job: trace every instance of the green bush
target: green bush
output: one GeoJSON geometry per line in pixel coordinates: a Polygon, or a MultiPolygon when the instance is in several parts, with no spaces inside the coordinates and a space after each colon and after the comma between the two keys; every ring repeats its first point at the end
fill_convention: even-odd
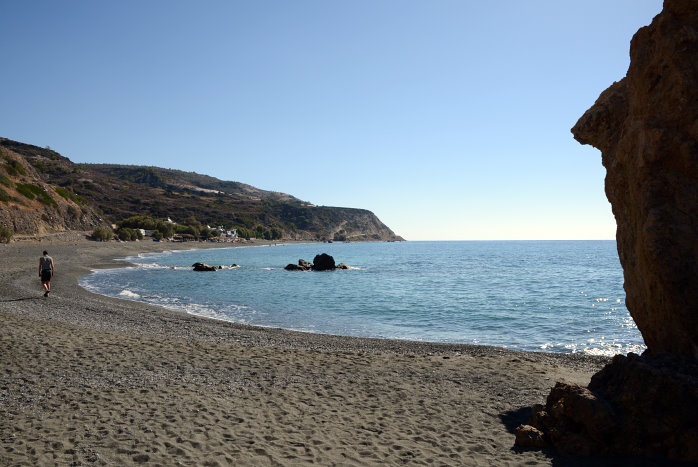
{"type": "Polygon", "coordinates": [[[81,205],[87,200],[83,197],[73,193],[67,189],[59,186],[55,188],[57,193],[64,198],[72,201],[79,205],[81,205]]]}
{"type": "Polygon", "coordinates": [[[102,241],[109,241],[112,237],[113,236],[112,232],[107,229],[103,227],[98,227],[93,230],[91,237],[95,240],[102,241]]]}
{"type": "Polygon", "coordinates": [[[40,187],[36,185],[30,184],[16,184],[17,191],[26,197],[30,199],[36,199],[46,205],[53,206],[58,206],[54,199],[40,187]]]}
{"type": "Polygon", "coordinates": [[[47,172],[48,168],[47,164],[43,161],[39,160],[36,160],[30,163],[40,172],[47,172]]]}
{"type": "Polygon", "coordinates": [[[7,227],[3,225],[0,225],[0,242],[5,243],[9,243],[13,235],[13,231],[7,227]]]}
{"type": "Polygon", "coordinates": [[[282,239],[282,232],[279,228],[275,227],[270,229],[265,227],[259,224],[252,233],[259,239],[271,240],[282,239]]]}
{"type": "Polygon", "coordinates": [[[122,227],[116,231],[117,236],[120,240],[125,241],[130,241],[132,235],[134,231],[130,228],[126,227],[122,227]]]}
{"type": "Polygon", "coordinates": [[[126,227],[134,229],[138,229],[153,230],[157,228],[158,222],[150,216],[140,215],[136,215],[122,220],[117,223],[121,227],[126,227]]]}
{"type": "Polygon", "coordinates": [[[170,223],[162,221],[161,221],[157,223],[157,230],[162,233],[165,238],[171,238],[174,234],[174,225],[170,223]]]}
{"type": "Polygon", "coordinates": [[[240,237],[249,240],[250,238],[254,236],[254,235],[253,231],[245,227],[238,226],[233,228],[237,229],[238,237],[240,237]]]}
{"type": "Polygon", "coordinates": [[[11,188],[15,185],[14,184],[10,179],[5,176],[1,174],[0,175],[0,184],[1,184],[10,188],[11,188]]]}
{"type": "Polygon", "coordinates": [[[3,167],[9,175],[14,176],[23,175],[27,175],[26,171],[23,165],[17,161],[7,156],[3,155],[2,157],[6,162],[3,167]]]}
{"type": "Polygon", "coordinates": [[[137,229],[133,229],[126,227],[122,227],[117,230],[117,235],[120,240],[125,241],[134,241],[142,239],[143,237],[142,233],[137,229]]]}
{"type": "Polygon", "coordinates": [[[214,229],[209,229],[205,227],[200,230],[200,238],[205,240],[209,238],[216,237],[218,236],[218,231],[214,229]]]}
{"type": "Polygon", "coordinates": [[[195,237],[195,238],[199,238],[201,232],[199,228],[195,226],[189,225],[182,225],[178,224],[174,226],[175,232],[179,234],[189,234],[195,237]]]}
{"type": "Polygon", "coordinates": [[[154,239],[158,240],[162,240],[164,237],[163,233],[159,231],[155,231],[152,236],[154,239]]]}
{"type": "Polygon", "coordinates": [[[6,203],[10,200],[10,196],[9,195],[4,189],[0,187],[0,202],[4,202],[6,203]]]}
{"type": "Polygon", "coordinates": [[[33,190],[31,188],[32,185],[28,184],[17,184],[17,191],[21,194],[28,198],[33,200],[36,197],[33,190]]]}
{"type": "Polygon", "coordinates": [[[185,225],[201,230],[202,226],[201,222],[197,220],[194,216],[189,216],[182,221],[181,224],[185,225]]]}

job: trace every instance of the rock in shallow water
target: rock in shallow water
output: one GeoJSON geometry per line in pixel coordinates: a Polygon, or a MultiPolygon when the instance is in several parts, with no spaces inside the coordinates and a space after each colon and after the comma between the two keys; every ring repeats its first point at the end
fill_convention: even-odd
{"type": "Polygon", "coordinates": [[[335,261],[333,257],[325,253],[318,255],[316,255],[313,261],[313,270],[318,271],[332,270],[336,269],[335,261]]]}
{"type": "Polygon", "coordinates": [[[194,271],[216,271],[218,268],[215,266],[211,266],[207,264],[201,262],[197,262],[192,265],[194,271]]]}
{"type": "Polygon", "coordinates": [[[291,271],[323,271],[339,269],[350,269],[350,267],[343,263],[336,265],[333,257],[324,253],[315,256],[312,264],[305,260],[299,258],[298,264],[289,264],[283,269],[291,271]]]}

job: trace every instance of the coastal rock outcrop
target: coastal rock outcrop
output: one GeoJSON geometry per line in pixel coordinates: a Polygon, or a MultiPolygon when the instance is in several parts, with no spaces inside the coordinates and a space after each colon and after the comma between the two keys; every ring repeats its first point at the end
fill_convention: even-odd
{"type": "Polygon", "coordinates": [[[192,265],[194,271],[217,271],[219,268],[215,266],[211,266],[205,263],[199,262],[197,262],[192,265]]]}
{"type": "Polygon", "coordinates": [[[698,462],[698,427],[695,416],[698,405],[698,362],[688,357],[661,354],[641,357],[634,354],[616,356],[610,364],[593,376],[588,387],[558,382],[549,395],[545,406],[537,405],[532,408],[533,415],[529,425],[520,426],[516,432],[516,444],[522,447],[553,447],[562,454],[595,454],[640,457],[663,457],[698,462]]]}
{"type": "Polygon", "coordinates": [[[323,271],[339,269],[350,269],[350,267],[343,263],[336,265],[333,257],[323,252],[322,254],[316,255],[312,264],[305,260],[299,258],[298,264],[289,264],[283,269],[291,271],[323,271]]]}
{"type": "Polygon", "coordinates": [[[631,63],[625,78],[609,87],[580,119],[571,131],[579,142],[592,145],[602,151],[602,162],[607,171],[605,186],[617,223],[617,241],[620,260],[624,270],[627,307],[641,332],[649,351],[688,355],[698,360],[698,3],[691,0],[665,0],[663,11],[650,25],[639,30],[631,42],[631,63]]]}
{"type": "Polygon", "coordinates": [[[323,254],[316,255],[313,260],[313,270],[318,271],[332,270],[336,269],[335,261],[333,257],[325,253],[321,253],[323,254]]]}
{"type": "Polygon", "coordinates": [[[627,307],[644,338],[648,350],[642,355],[616,356],[611,363],[593,377],[588,387],[558,383],[549,395],[545,406],[534,406],[531,422],[517,429],[516,444],[523,447],[549,446],[565,454],[602,454],[669,458],[698,463],[698,425],[695,420],[698,403],[698,59],[698,3],[693,0],[665,0],[663,10],[648,27],[641,28],[631,41],[631,62],[626,77],[607,88],[571,130],[581,144],[590,144],[601,150],[603,164],[607,171],[605,189],[617,222],[617,242],[619,257],[624,270],[627,307]]]}

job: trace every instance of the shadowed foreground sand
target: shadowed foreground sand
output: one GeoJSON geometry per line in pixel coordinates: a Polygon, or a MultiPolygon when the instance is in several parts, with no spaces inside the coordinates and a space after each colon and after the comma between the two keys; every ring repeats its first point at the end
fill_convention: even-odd
{"type": "Polygon", "coordinates": [[[77,286],[77,278],[94,268],[122,266],[112,259],[139,252],[192,246],[156,243],[99,243],[77,240],[0,245],[0,465],[127,465],[141,463],[152,465],[360,465],[397,464],[424,465],[584,465],[591,459],[561,459],[548,452],[514,450],[513,428],[526,419],[530,404],[542,402],[556,380],[584,383],[608,360],[603,358],[508,351],[492,347],[443,345],[326,336],[244,326],[190,316],[143,304],[94,295],[77,286]],[[44,300],[36,268],[42,249],[47,249],[57,263],[51,297],[44,300]]]}

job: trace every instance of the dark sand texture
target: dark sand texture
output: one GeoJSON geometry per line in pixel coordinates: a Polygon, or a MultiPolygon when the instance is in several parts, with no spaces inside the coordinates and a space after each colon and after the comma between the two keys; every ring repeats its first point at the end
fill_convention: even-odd
{"type": "Polygon", "coordinates": [[[513,428],[526,420],[529,405],[542,402],[557,379],[584,384],[608,360],[596,357],[517,352],[482,346],[444,345],[326,336],[250,327],[186,315],[143,304],[94,295],[77,286],[77,278],[95,268],[123,266],[112,259],[140,252],[193,247],[189,245],[146,242],[128,243],[100,243],[65,239],[0,246],[0,465],[127,465],[143,463],[150,465],[426,465],[584,465],[589,459],[562,459],[549,452],[515,450],[513,428]],[[38,257],[45,248],[57,263],[51,297],[44,300],[37,272],[38,257]]]}

